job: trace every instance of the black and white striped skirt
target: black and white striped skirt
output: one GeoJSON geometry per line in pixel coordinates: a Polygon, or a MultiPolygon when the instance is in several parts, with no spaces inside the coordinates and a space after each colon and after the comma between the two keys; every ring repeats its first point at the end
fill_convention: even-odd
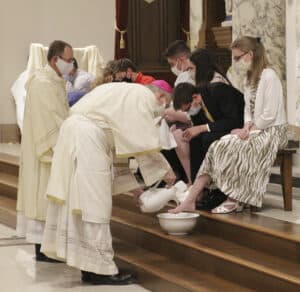
{"type": "Polygon", "coordinates": [[[277,151],[285,147],[287,143],[287,124],[270,127],[259,132],[257,131],[252,132],[247,140],[242,140],[235,135],[227,135],[216,141],[211,145],[199,170],[197,177],[204,174],[208,174],[212,179],[213,184],[232,199],[255,206],[261,207],[263,199],[270,176],[272,166],[276,158],[277,151]]]}

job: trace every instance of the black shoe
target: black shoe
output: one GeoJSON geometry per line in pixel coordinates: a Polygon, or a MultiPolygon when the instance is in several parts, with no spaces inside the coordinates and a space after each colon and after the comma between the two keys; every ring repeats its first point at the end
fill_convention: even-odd
{"type": "Polygon", "coordinates": [[[81,271],[82,275],[81,280],[84,283],[86,283],[94,285],[127,285],[135,283],[136,279],[135,278],[131,273],[125,272],[120,271],[118,274],[114,275],[99,275],[91,272],[81,271]]]}
{"type": "Polygon", "coordinates": [[[55,263],[62,263],[62,261],[60,261],[47,257],[45,254],[40,251],[41,245],[42,244],[35,244],[35,250],[36,258],[35,256],[36,261],[42,262],[55,263]]]}
{"type": "Polygon", "coordinates": [[[209,211],[213,209],[223,203],[227,198],[227,196],[222,192],[218,189],[213,189],[215,190],[211,190],[208,195],[199,202],[196,202],[196,209],[199,210],[204,210],[209,211]]]}

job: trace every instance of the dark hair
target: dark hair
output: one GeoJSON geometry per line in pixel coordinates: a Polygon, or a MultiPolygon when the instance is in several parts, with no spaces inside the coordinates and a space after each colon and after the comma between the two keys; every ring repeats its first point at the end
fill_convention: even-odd
{"type": "Polygon", "coordinates": [[[54,40],[50,45],[48,50],[47,59],[49,62],[55,56],[61,56],[63,54],[65,47],[69,47],[72,48],[72,46],[65,42],[60,40],[54,40]]]}
{"type": "Polygon", "coordinates": [[[205,86],[210,83],[214,76],[215,72],[219,73],[221,75],[227,80],[229,84],[231,84],[227,77],[215,62],[213,58],[207,49],[197,49],[195,50],[194,50],[189,58],[192,63],[196,66],[195,76],[196,82],[196,86],[205,86]]]}
{"type": "Polygon", "coordinates": [[[117,70],[123,72],[127,71],[128,68],[132,69],[133,72],[137,72],[137,69],[135,65],[130,59],[126,58],[123,58],[118,60],[118,69],[120,70],[117,70]]]}
{"type": "Polygon", "coordinates": [[[77,58],[73,58],[73,65],[75,69],[78,69],[78,63],[76,59],[77,58]]]}
{"type": "Polygon", "coordinates": [[[187,45],[183,40],[177,40],[175,41],[169,45],[169,46],[163,54],[164,57],[169,58],[169,57],[171,58],[176,56],[180,54],[185,54],[189,56],[191,52],[189,47],[187,45]]]}
{"type": "Polygon", "coordinates": [[[198,92],[195,86],[189,83],[179,83],[175,88],[173,94],[173,106],[175,110],[177,110],[181,109],[182,105],[190,103],[193,101],[193,95],[198,92]]]}

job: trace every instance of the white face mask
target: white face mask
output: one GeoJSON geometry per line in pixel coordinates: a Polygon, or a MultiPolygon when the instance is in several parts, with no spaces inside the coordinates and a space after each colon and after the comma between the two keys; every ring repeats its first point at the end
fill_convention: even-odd
{"type": "Polygon", "coordinates": [[[245,73],[246,72],[251,68],[251,62],[247,62],[243,59],[239,60],[239,61],[235,63],[235,66],[239,72],[245,73]]]}
{"type": "Polygon", "coordinates": [[[171,70],[173,74],[177,76],[181,74],[183,72],[177,68],[176,65],[172,67],[171,70]]]}
{"type": "Polygon", "coordinates": [[[177,68],[178,62],[178,60],[175,65],[172,67],[171,68],[172,73],[176,75],[177,76],[181,74],[183,71],[184,73],[184,71],[177,68]]]}
{"type": "Polygon", "coordinates": [[[70,63],[66,62],[60,58],[58,56],[57,62],[56,60],[56,65],[58,69],[62,76],[63,75],[68,75],[73,69],[73,63],[70,63]]]}
{"type": "Polygon", "coordinates": [[[190,116],[194,116],[198,114],[201,109],[201,105],[200,104],[195,107],[191,107],[188,111],[188,113],[190,116]]]}

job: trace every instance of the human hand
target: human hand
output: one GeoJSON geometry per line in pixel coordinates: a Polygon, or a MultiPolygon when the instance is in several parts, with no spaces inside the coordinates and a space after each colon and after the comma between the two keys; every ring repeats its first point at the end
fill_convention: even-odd
{"type": "Polygon", "coordinates": [[[183,138],[187,140],[188,141],[189,141],[203,132],[205,132],[204,127],[207,127],[204,125],[199,125],[201,126],[197,126],[191,127],[187,129],[183,132],[183,138]]]}
{"type": "Polygon", "coordinates": [[[241,129],[236,129],[231,132],[232,134],[236,134],[240,139],[244,140],[248,139],[249,135],[249,131],[247,127],[246,129],[245,127],[241,129]]]}
{"type": "Polygon", "coordinates": [[[234,134],[238,135],[238,134],[241,129],[242,128],[238,128],[231,130],[232,131],[229,133],[234,134]]]}
{"type": "Polygon", "coordinates": [[[170,169],[165,175],[163,178],[163,182],[164,180],[165,182],[166,183],[168,187],[170,187],[174,184],[176,180],[176,176],[172,169],[170,169]]]}
{"type": "Polygon", "coordinates": [[[168,122],[173,122],[177,120],[176,117],[176,112],[175,110],[171,108],[167,108],[164,112],[163,116],[166,120],[168,122]]]}

